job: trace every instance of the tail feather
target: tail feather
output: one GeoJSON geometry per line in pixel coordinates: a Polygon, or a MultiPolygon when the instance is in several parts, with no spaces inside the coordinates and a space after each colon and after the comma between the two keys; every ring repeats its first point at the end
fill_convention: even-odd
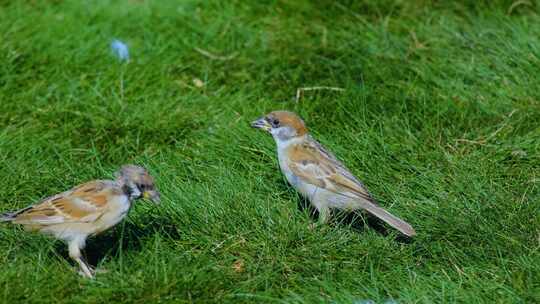
{"type": "Polygon", "coordinates": [[[30,206],[16,211],[3,213],[4,214],[0,214],[0,222],[8,222],[12,221],[16,219],[18,215],[32,208],[32,206],[30,206]]]}
{"type": "Polygon", "coordinates": [[[403,220],[393,215],[384,209],[372,203],[365,202],[363,208],[370,213],[374,215],[402,233],[408,236],[408,237],[412,237],[416,235],[416,233],[412,226],[403,220]]]}
{"type": "Polygon", "coordinates": [[[12,213],[6,213],[0,214],[0,222],[9,222],[15,219],[15,214],[11,212],[12,213]]]}

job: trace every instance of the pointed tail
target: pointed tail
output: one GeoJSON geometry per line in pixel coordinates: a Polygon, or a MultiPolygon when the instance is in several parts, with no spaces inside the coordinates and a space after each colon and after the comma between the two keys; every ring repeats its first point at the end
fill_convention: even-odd
{"type": "Polygon", "coordinates": [[[28,206],[28,207],[15,211],[3,213],[4,214],[0,214],[0,222],[10,222],[16,219],[18,215],[32,208],[32,206],[28,206]]]}
{"type": "Polygon", "coordinates": [[[0,214],[0,222],[9,222],[15,219],[15,216],[16,214],[12,212],[10,212],[6,213],[0,214]]]}
{"type": "Polygon", "coordinates": [[[412,226],[403,220],[393,215],[384,209],[370,202],[364,201],[363,208],[370,213],[374,215],[402,233],[408,236],[408,237],[412,237],[416,235],[416,233],[412,226]]]}

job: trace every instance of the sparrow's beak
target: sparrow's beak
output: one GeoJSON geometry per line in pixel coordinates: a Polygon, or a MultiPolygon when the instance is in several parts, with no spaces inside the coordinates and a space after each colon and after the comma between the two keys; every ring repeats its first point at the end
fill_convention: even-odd
{"type": "Polygon", "coordinates": [[[269,122],[267,121],[265,117],[262,117],[252,122],[251,125],[254,128],[261,129],[265,131],[270,132],[271,130],[271,126],[269,122]]]}
{"type": "Polygon", "coordinates": [[[150,200],[156,204],[159,204],[160,200],[160,195],[158,191],[156,190],[149,190],[143,192],[143,197],[150,200]]]}

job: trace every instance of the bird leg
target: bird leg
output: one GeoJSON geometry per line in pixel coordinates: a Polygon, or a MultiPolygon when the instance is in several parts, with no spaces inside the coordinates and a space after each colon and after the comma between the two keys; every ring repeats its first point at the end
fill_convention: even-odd
{"type": "Polygon", "coordinates": [[[76,261],[79,265],[80,270],[79,273],[83,276],[87,278],[93,279],[95,271],[94,268],[89,265],[88,264],[84,259],[83,257],[80,257],[76,259],[76,261]]]}
{"type": "Polygon", "coordinates": [[[315,206],[319,214],[317,223],[313,223],[309,225],[309,229],[314,229],[321,226],[326,225],[329,221],[331,216],[330,209],[328,206],[315,206]]]}
{"type": "Polygon", "coordinates": [[[329,221],[331,216],[330,209],[326,206],[322,206],[318,208],[319,215],[318,219],[319,225],[326,224],[328,224],[329,221]]]}
{"type": "Polygon", "coordinates": [[[89,278],[94,278],[94,271],[92,267],[88,265],[84,259],[83,258],[81,252],[81,250],[84,246],[84,240],[80,241],[81,240],[72,240],[74,241],[70,241],[68,245],[69,249],[69,254],[72,259],[77,262],[78,266],[79,264],[80,271],[79,273],[83,276],[89,278]]]}

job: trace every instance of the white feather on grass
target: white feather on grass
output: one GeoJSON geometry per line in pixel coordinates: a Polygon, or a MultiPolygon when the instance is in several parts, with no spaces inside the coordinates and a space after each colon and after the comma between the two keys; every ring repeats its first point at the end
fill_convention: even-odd
{"type": "Polygon", "coordinates": [[[113,40],[111,44],[111,48],[115,56],[121,61],[128,61],[129,59],[129,50],[127,45],[121,41],[116,39],[114,40],[113,40]]]}

